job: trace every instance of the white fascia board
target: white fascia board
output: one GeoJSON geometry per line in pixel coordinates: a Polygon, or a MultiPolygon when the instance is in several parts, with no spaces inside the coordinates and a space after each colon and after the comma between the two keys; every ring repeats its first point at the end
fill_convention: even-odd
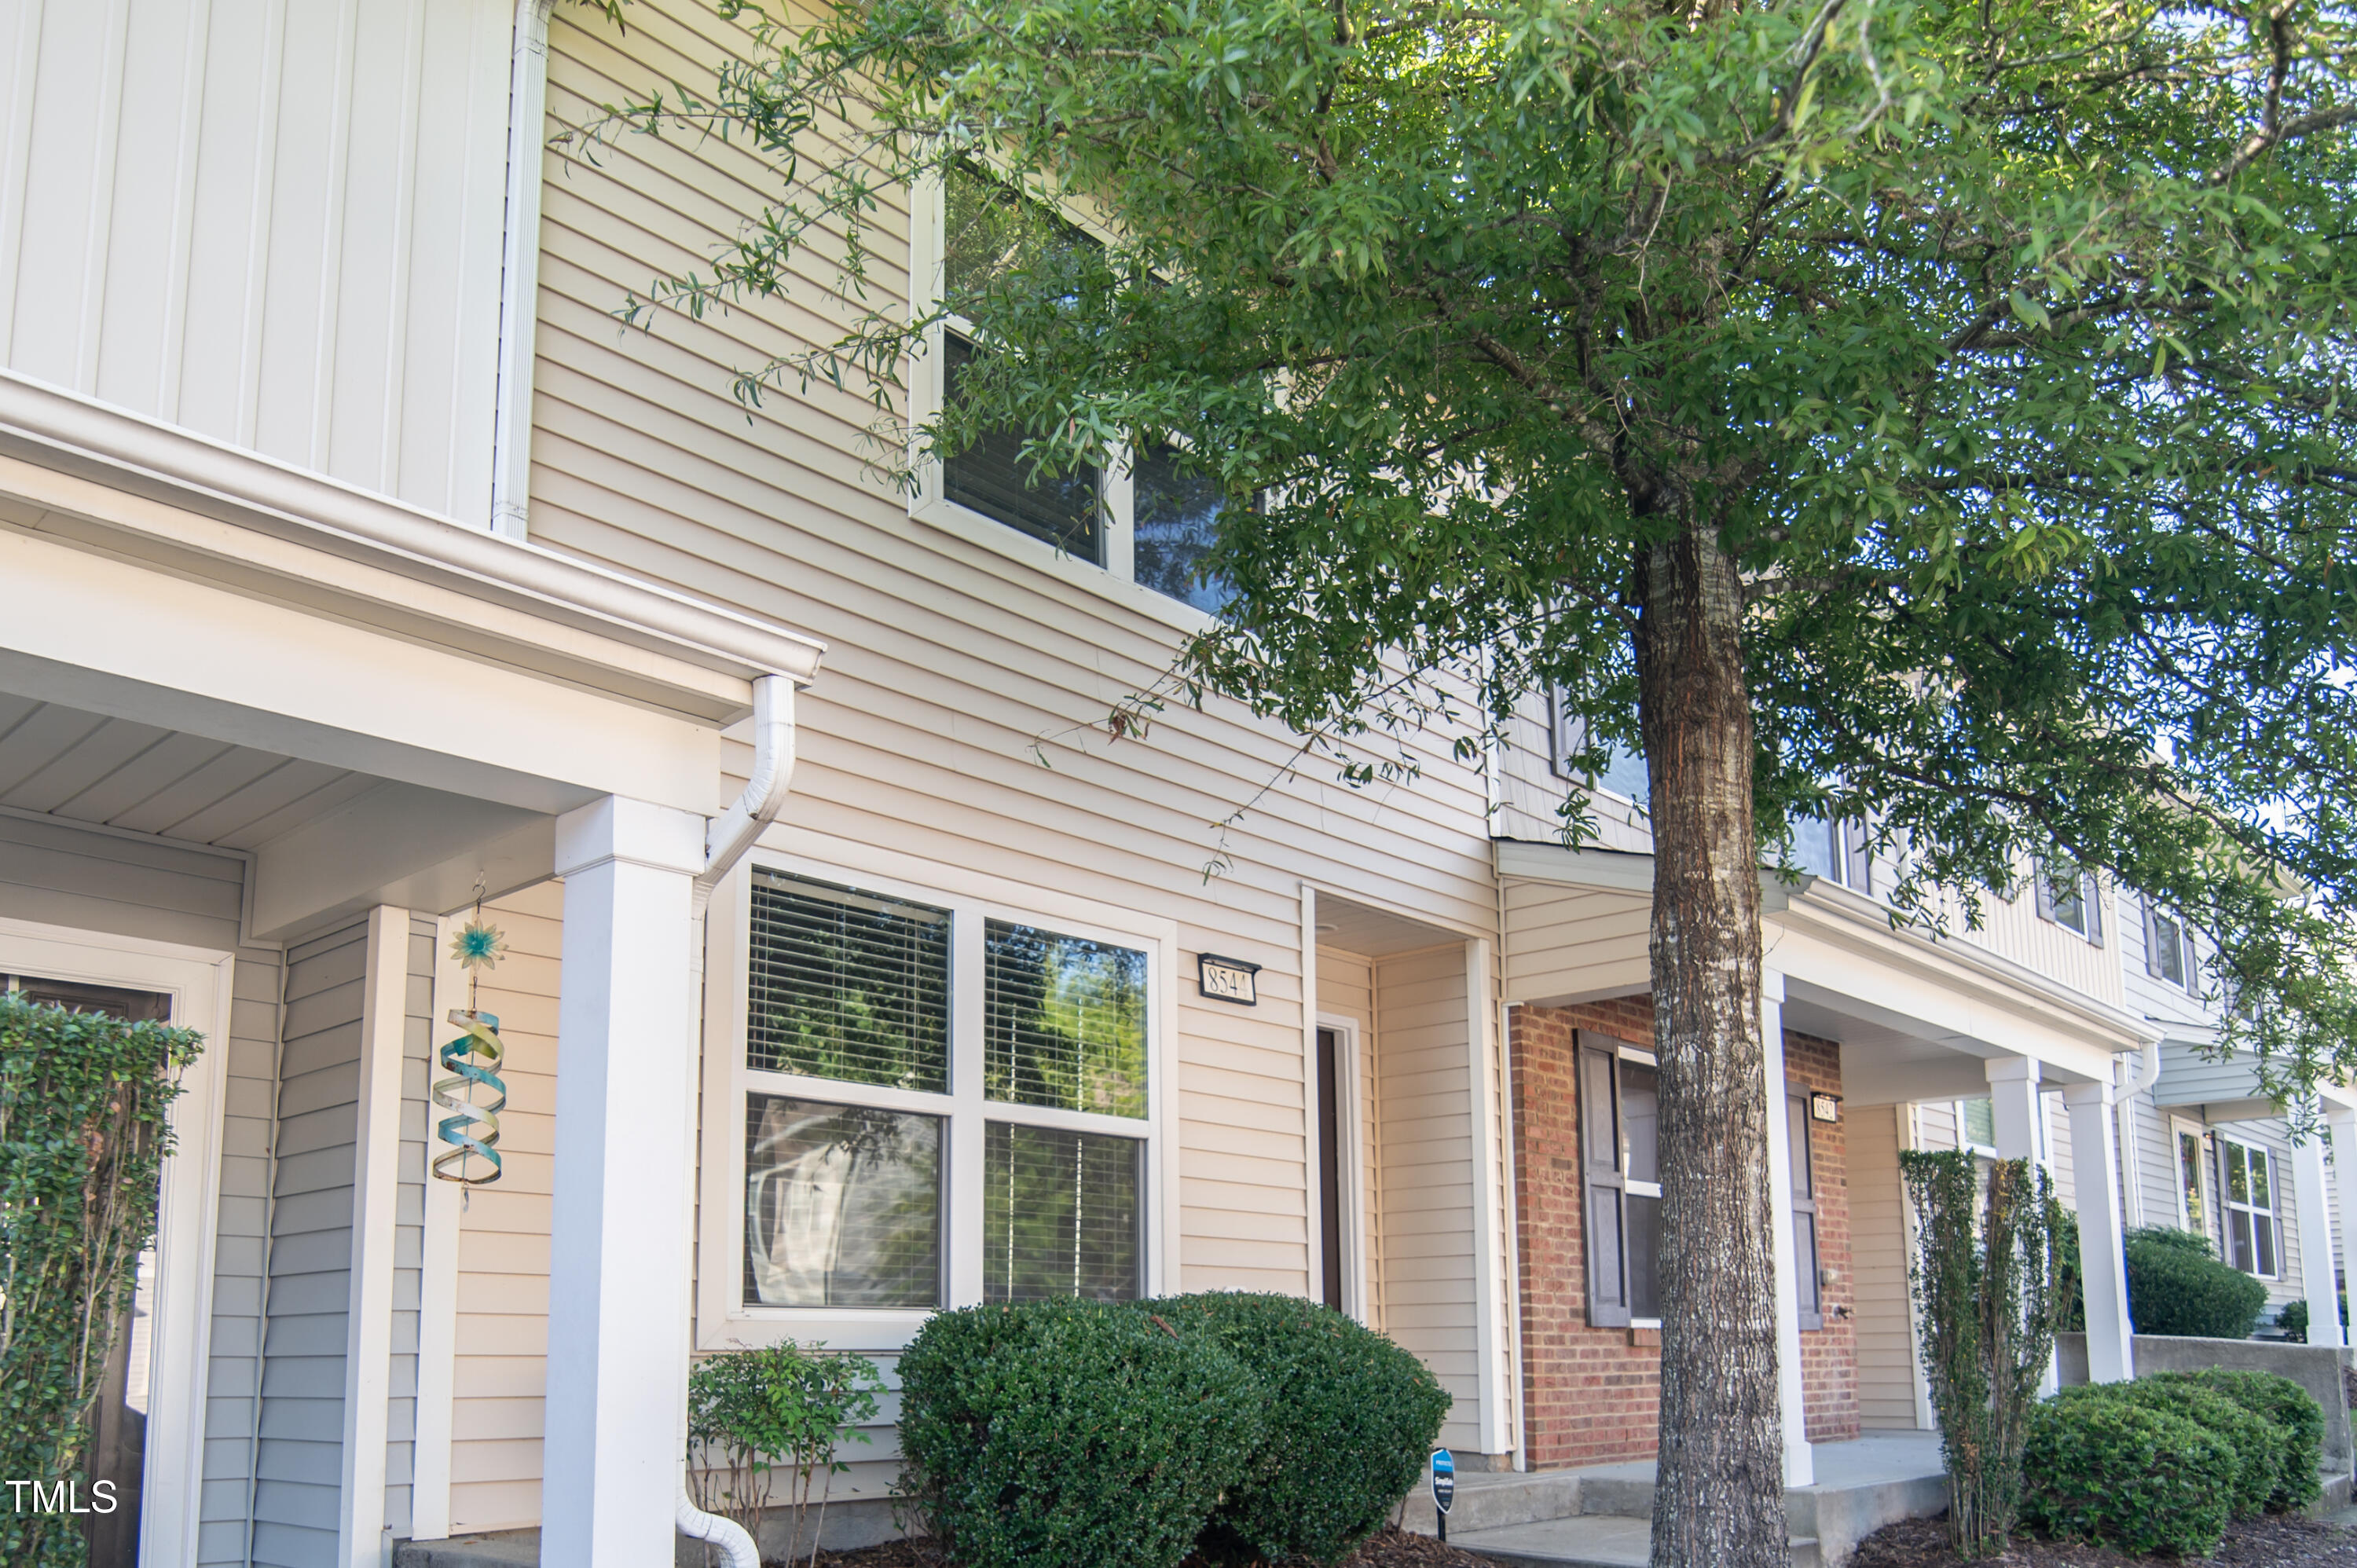
{"type": "MultiPolygon", "coordinates": [[[[1651,894],[1654,885],[1654,856],[1650,854],[1588,847],[1578,848],[1522,840],[1492,839],[1493,866],[1501,881],[1530,881],[1607,891],[1651,894]]],[[[1815,884],[1815,876],[1803,873],[1789,880],[1780,872],[1764,868],[1760,872],[1763,913],[1774,913],[1815,884]]]]}
{"type": "Polygon", "coordinates": [[[30,526],[82,536],[117,553],[154,559],[184,575],[209,576],[255,596],[332,610],[342,618],[479,651],[489,642],[524,664],[537,648],[570,679],[610,669],[633,700],[660,702],[663,687],[677,687],[676,706],[725,725],[750,711],[749,681],[764,673],[811,682],[825,651],[815,639],[738,611],[465,523],[0,370],[0,493],[41,514],[30,526]]]}

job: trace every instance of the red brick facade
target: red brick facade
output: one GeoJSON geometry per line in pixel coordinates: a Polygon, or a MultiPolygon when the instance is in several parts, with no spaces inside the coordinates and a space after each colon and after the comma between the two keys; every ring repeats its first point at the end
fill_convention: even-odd
{"type": "MultiPolygon", "coordinates": [[[[1658,1330],[1591,1326],[1587,1324],[1574,1035],[1584,1027],[1650,1047],[1652,1032],[1651,999],[1641,996],[1566,1008],[1514,1007],[1509,1036],[1513,1098],[1525,1446],[1532,1468],[1565,1467],[1652,1456],[1657,1444],[1658,1330]]],[[[1813,1122],[1812,1143],[1819,1204],[1820,1266],[1834,1277],[1824,1288],[1826,1327],[1802,1335],[1809,1436],[1814,1442],[1855,1437],[1858,1430],[1853,1320],[1844,1310],[1851,1300],[1850,1246],[1843,1128],[1813,1122]]],[[[1840,1092],[1839,1047],[1787,1032],[1788,1079],[1795,1087],[1840,1092]]]]}

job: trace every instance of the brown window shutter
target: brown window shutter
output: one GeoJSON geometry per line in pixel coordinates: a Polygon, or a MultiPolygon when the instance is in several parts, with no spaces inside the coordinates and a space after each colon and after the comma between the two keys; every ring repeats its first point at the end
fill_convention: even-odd
{"type": "Polygon", "coordinates": [[[1624,1202],[1625,1189],[1619,1148],[1617,1060],[1613,1053],[1583,1043],[1577,1053],[1584,1231],[1587,1277],[1588,1321],[1591,1326],[1623,1326],[1631,1321],[1627,1272],[1624,1202]]]}

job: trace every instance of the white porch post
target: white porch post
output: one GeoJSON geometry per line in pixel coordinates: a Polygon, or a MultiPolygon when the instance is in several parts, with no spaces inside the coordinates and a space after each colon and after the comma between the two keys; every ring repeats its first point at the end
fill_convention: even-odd
{"type": "Polygon", "coordinates": [[[1763,969],[1761,980],[1761,1015],[1767,1143],[1771,1214],[1770,1235],[1774,1287],[1779,1390],[1783,1429],[1785,1485],[1790,1487],[1813,1485],[1813,1453],[1806,1435],[1805,1401],[1798,1309],[1797,1266],[1792,1223],[1792,1155],[1786,1104],[1787,1084],[1781,1019],[1784,985],[1781,972],[1763,969]]]}
{"type": "MultiPolygon", "coordinates": [[[[1997,1156],[2005,1160],[2026,1159],[2043,1168],[2046,1163],[2045,1141],[2041,1134],[2043,1111],[2039,1086],[2040,1075],[2040,1063],[2032,1058],[1995,1058],[1985,1062],[1985,1074],[1991,1091],[1993,1132],[1997,1156]]],[[[2040,1387],[2041,1393],[2052,1393],[2059,1385],[2059,1359],[2050,1356],[2040,1387]]]]}
{"type": "Polygon", "coordinates": [[[565,951],[558,1018],[559,1073],[555,1129],[541,1562],[554,1568],[635,1568],[672,1561],[686,1380],[681,1284],[691,1260],[689,1055],[694,1006],[690,979],[691,877],[705,863],[705,822],[699,815],[611,796],[557,819],[555,868],[564,878],[565,951]]]}
{"type": "Polygon", "coordinates": [[[2133,1377],[2133,1351],[2124,1268],[2123,1230],[2110,1083],[2093,1082],[2065,1087],[2062,1096],[2069,1112],[2078,1213],[2082,1282],[2091,1382],[2123,1382],[2133,1377]]]}
{"type": "Polygon", "coordinates": [[[2334,1149],[2333,1177],[2338,1185],[2339,1210],[2341,1217],[2340,1260],[2341,1277],[2357,1289],[2357,1106],[2327,1101],[2324,1110],[2334,1149]]]}
{"type": "Polygon", "coordinates": [[[2313,1134],[2294,1145],[2292,1160],[2304,1289],[2309,1311],[2308,1343],[2338,1348],[2344,1343],[2337,1300],[2334,1252],[2326,1197],[2329,1179],[2322,1137],[2313,1134]]]}

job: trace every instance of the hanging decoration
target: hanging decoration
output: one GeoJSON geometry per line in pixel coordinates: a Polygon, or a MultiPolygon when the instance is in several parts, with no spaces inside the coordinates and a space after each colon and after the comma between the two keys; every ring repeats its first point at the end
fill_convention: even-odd
{"type": "Polygon", "coordinates": [[[440,1047],[439,1061],[452,1076],[436,1081],[431,1089],[436,1104],[454,1113],[437,1122],[438,1139],[451,1147],[434,1157],[429,1167],[436,1177],[471,1187],[495,1182],[501,1173],[498,1114],[507,1103],[504,1084],[497,1073],[504,1056],[498,1016],[477,1007],[480,971],[496,966],[505,953],[503,932],[483,922],[481,906],[483,888],[479,881],[473,918],[452,938],[451,957],[468,972],[468,1006],[449,1011],[448,1021],[465,1032],[440,1047]]]}

